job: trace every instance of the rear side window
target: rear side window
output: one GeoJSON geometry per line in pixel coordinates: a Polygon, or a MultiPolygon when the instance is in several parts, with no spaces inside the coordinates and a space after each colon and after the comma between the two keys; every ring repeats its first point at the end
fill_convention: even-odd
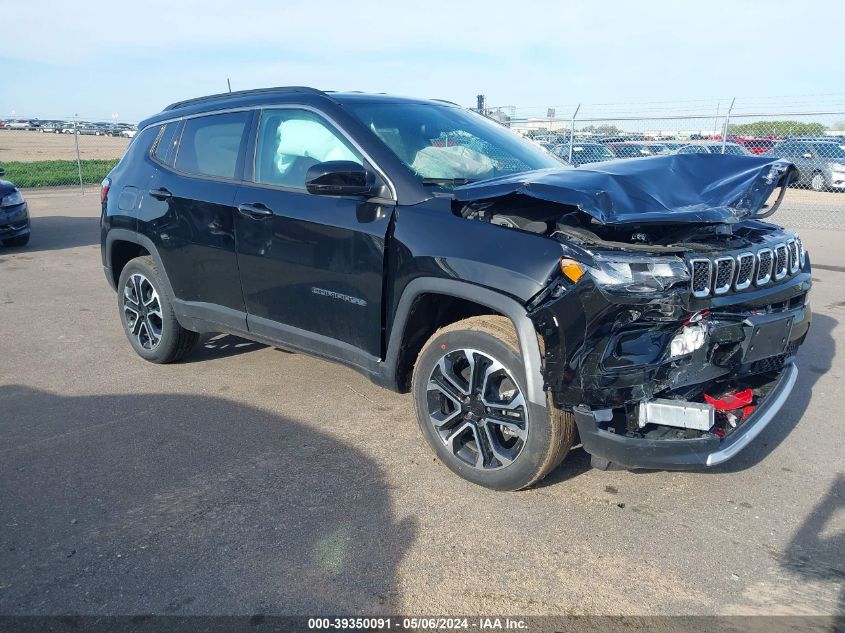
{"type": "Polygon", "coordinates": [[[171,122],[166,125],[163,132],[159,138],[154,152],[154,156],[156,160],[166,165],[171,165],[175,153],[177,138],[177,133],[179,128],[180,122],[171,122]]]}
{"type": "Polygon", "coordinates": [[[244,134],[249,116],[249,112],[235,112],[186,119],[177,152],[175,166],[179,170],[194,174],[232,179],[236,177],[237,165],[244,139],[244,134]]]}

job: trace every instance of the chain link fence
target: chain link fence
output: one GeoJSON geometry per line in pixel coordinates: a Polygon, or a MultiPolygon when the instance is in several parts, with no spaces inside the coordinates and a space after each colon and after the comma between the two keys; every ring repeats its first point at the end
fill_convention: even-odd
{"type": "MultiPolygon", "coordinates": [[[[823,95],[812,97],[745,100],[729,99],[666,103],[660,102],[631,105],[603,104],[521,108],[510,106],[488,107],[482,97],[478,105],[486,114],[546,147],[563,161],[577,167],[591,162],[675,153],[737,153],[773,156],[789,160],[798,166],[800,177],[787,194],[776,219],[786,226],[845,230],[845,95],[823,95]]],[[[4,178],[23,188],[75,186],[82,191],[99,183],[122,156],[136,130],[132,124],[89,122],[81,119],[48,121],[21,117],[0,121],[0,164],[6,171],[4,178]]]]}
{"type": "Polygon", "coordinates": [[[135,131],[135,126],[129,124],[107,123],[89,123],[81,120],[65,121],[48,121],[19,118],[0,121],[0,165],[5,171],[3,178],[12,182],[20,188],[60,187],[75,186],[82,192],[100,182],[123,155],[135,131]]]}
{"type": "Polygon", "coordinates": [[[725,153],[772,156],[788,160],[798,167],[800,175],[786,196],[777,216],[776,222],[795,228],[845,229],[845,96],[787,101],[780,110],[761,111],[773,103],[761,100],[745,103],[730,99],[713,102],[690,102],[678,104],[644,104],[635,107],[606,104],[595,106],[560,106],[541,108],[494,107],[486,109],[487,115],[541,144],[565,162],[577,167],[594,162],[677,153],[725,153]]]}

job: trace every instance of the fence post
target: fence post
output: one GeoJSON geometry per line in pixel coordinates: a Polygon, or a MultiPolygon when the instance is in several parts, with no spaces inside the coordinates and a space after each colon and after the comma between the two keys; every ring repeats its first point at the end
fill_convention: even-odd
{"type": "Polygon", "coordinates": [[[74,120],[74,133],[76,153],[78,171],[78,175],[80,187],[82,195],[84,195],[84,188],[81,167],[80,151],[79,146],[79,142],[78,121],[74,120]]]}
{"type": "Polygon", "coordinates": [[[728,129],[731,113],[736,99],[735,96],[732,100],[725,117],[724,127],[722,137],[722,144],[721,153],[725,154],[727,138],[728,129]]]}
{"type": "Polygon", "coordinates": [[[571,166],[572,163],[572,159],[574,136],[574,127],[577,115],[581,104],[578,104],[571,118],[570,125],[570,136],[569,140],[568,161],[571,166]]]}

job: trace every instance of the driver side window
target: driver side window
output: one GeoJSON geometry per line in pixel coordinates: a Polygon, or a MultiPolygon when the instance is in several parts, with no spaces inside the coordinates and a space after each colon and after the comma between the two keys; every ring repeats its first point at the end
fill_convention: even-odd
{"type": "Polygon", "coordinates": [[[269,109],[262,112],[256,144],[254,179],[257,183],[304,189],[307,170],[314,165],[325,161],[345,160],[363,164],[362,156],[346,139],[319,116],[309,111],[294,109],[269,109]]]}

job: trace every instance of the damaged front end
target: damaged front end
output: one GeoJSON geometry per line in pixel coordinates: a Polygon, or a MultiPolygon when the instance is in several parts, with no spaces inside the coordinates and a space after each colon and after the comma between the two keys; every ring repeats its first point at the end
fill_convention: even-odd
{"type": "Polygon", "coordinates": [[[797,373],[793,360],[807,333],[812,318],[807,296],[811,285],[810,262],[797,235],[759,220],[775,211],[795,170],[790,164],[766,159],[701,160],[698,156],[674,156],[660,164],[661,158],[595,167],[583,190],[567,185],[563,193],[522,180],[519,189],[501,190],[499,196],[476,200],[464,206],[464,215],[529,231],[543,232],[561,242],[561,274],[529,304],[529,314],[544,344],[544,380],[556,406],[574,412],[584,449],[600,462],[647,468],[681,468],[722,463],[746,446],[775,415],[792,389],[797,373]],[[764,206],[779,186],[780,192],[772,208],[764,206]],[[694,176],[695,166],[705,166],[694,176]]]}

